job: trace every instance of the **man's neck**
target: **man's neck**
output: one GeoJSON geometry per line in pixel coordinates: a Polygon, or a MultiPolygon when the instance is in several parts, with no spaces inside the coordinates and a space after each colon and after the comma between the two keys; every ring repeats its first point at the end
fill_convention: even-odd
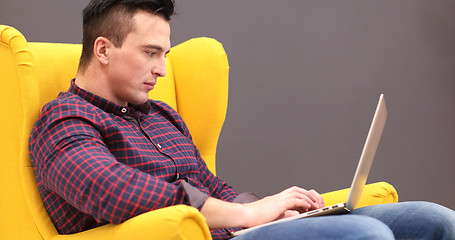
{"type": "Polygon", "coordinates": [[[127,102],[123,102],[114,97],[110,90],[108,80],[102,72],[94,70],[89,67],[84,72],[78,71],[75,80],[75,84],[80,88],[106,99],[115,103],[123,106],[127,106],[128,104],[127,102]]]}

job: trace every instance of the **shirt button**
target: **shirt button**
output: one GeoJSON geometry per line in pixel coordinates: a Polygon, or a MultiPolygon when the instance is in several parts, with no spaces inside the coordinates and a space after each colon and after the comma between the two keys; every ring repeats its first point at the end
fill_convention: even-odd
{"type": "Polygon", "coordinates": [[[160,149],[163,147],[159,144],[157,144],[157,147],[160,149]]]}
{"type": "Polygon", "coordinates": [[[121,111],[122,113],[126,113],[127,111],[127,109],[126,108],[122,108],[121,111]]]}
{"type": "Polygon", "coordinates": [[[176,178],[177,180],[181,178],[180,177],[179,173],[177,173],[176,178]]]}

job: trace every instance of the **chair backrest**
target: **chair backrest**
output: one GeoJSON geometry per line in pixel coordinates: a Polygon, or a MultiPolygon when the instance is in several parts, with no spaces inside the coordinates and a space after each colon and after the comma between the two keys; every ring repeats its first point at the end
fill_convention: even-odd
{"type": "MultiPolygon", "coordinates": [[[[81,50],[81,44],[37,43],[28,43],[22,34],[12,27],[0,25],[0,96],[2,100],[0,122],[0,239],[48,239],[58,234],[51,221],[43,205],[37,189],[33,171],[28,152],[28,140],[31,129],[45,103],[55,98],[59,92],[67,90],[71,79],[75,77],[81,50]]],[[[217,142],[226,114],[228,90],[228,73],[229,69],[226,54],[221,44],[214,39],[204,38],[196,38],[173,47],[166,63],[168,76],[158,80],[156,87],[150,94],[151,98],[164,101],[172,106],[181,114],[192,134],[193,138],[209,168],[215,173],[215,158],[217,142]]]]}

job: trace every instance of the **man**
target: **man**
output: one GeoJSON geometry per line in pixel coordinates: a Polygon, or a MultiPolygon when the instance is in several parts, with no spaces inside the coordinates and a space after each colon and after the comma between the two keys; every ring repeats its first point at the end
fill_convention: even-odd
{"type": "MultiPolygon", "coordinates": [[[[41,116],[34,127],[30,139],[30,153],[41,197],[50,216],[59,232],[64,234],[78,232],[108,223],[119,223],[147,211],[178,204],[186,204],[198,208],[205,217],[215,239],[231,238],[225,228],[250,227],[324,206],[323,199],[316,191],[293,187],[275,195],[261,199],[249,194],[239,194],[209,171],[191,139],[190,133],[179,115],[165,103],[148,99],[148,92],[153,89],[158,77],[166,75],[165,58],[170,49],[170,31],[169,20],[174,11],[173,0],[92,0],[83,12],[83,49],[78,72],[68,91],[60,94],[57,99],[44,106],[41,116]]],[[[321,238],[336,239],[353,238],[366,239],[423,238],[425,233],[435,237],[426,239],[455,238],[455,219],[453,211],[431,203],[402,203],[358,209],[352,214],[304,219],[277,225],[241,235],[235,239],[290,239],[321,238]],[[431,209],[439,215],[436,220],[428,217],[422,209],[431,209]]]]}

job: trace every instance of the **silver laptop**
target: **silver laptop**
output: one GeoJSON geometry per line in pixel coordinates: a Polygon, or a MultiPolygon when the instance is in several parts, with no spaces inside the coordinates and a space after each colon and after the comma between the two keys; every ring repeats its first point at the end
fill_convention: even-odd
{"type": "Polygon", "coordinates": [[[327,215],[346,213],[356,208],[358,204],[369,174],[370,169],[386,122],[387,112],[383,94],[381,94],[379,100],[369,131],[354,177],[348,197],[345,203],[341,203],[315,210],[304,213],[294,216],[274,221],[239,231],[231,233],[232,235],[237,236],[262,227],[293,220],[308,217],[327,215]]]}

